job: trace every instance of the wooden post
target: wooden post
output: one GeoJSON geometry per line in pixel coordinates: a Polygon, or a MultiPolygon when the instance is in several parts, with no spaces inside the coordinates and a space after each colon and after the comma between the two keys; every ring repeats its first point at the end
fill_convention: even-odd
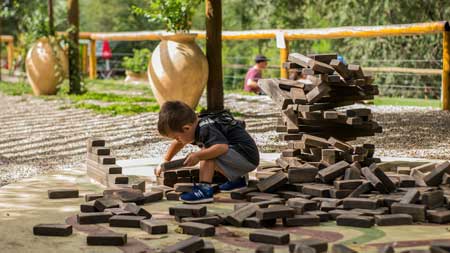
{"type": "Polygon", "coordinates": [[[289,41],[287,40],[285,40],[285,43],[286,47],[284,48],[280,48],[280,78],[288,78],[288,74],[287,70],[283,67],[283,63],[287,61],[288,60],[289,50],[289,41]]]}
{"type": "Polygon", "coordinates": [[[96,53],[96,40],[92,40],[91,38],[89,48],[90,46],[89,61],[89,78],[93,80],[96,79],[97,70],[96,53]]]}
{"type": "Polygon", "coordinates": [[[206,55],[209,67],[209,72],[207,86],[207,111],[218,111],[223,110],[224,106],[223,87],[222,57],[222,40],[221,36],[222,32],[222,19],[221,0],[206,0],[205,6],[206,8],[206,55]]]}
{"type": "Polygon", "coordinates": [[[48,0],[48,6],[47,6],[49,21],[48,21],[50,33],[50,35],[54,36],[55,34],[53,11],[53,0],[48,0]]]}
{"type": "Polygon", "coordinates": [[[449,99],[450,93],[450,32],[448,31],[444,31],[443,34],[443,63],[442,82],[441,95],[442,109],[445,110],[450,110],[450,97],[449,99]]]}
{"type": "Polygon", "coordinates": [[[8,42],[7,49],[7,58],[8,66],[8,70],[14,70],[13,61],[14,49],[13,40],[12,40],[8,42]]]}
{"type": "Polygon", "coordinates": [[[68,36],[70,41],[69,46],[69,94],[81,94],[80,66],[79,49],[79,7],[78,0],[68,0],[68,18],[69,24],[72,28],[68,36]]]}
{"type": "Polygon", "coordinates": [[[85,44],[81,44],[81,71],[83,74],[87,73],[87,69],[88,63],[87,65],[88,58],[87,45],[85,44]]]}

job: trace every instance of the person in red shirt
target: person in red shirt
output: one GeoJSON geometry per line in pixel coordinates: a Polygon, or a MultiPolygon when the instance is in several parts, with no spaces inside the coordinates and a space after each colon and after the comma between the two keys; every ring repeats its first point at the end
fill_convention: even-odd
{"type": "Polygon", "coordinates": [[[260,87],[257,84],[258,80],[262,78],[262,73],[263,69],[267,68],[268,63],[268,59],[265,56],[261,55],[257,55],[255,58],[255,65],[248,70],[246,74],[244,86],[244,90],[249,92],[253,92],[257,94],[262,94],[260,87]]]}

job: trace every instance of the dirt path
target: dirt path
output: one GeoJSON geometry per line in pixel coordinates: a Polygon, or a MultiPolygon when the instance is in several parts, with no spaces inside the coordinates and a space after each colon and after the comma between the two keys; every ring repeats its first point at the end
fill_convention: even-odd
{"type": "MultiPolygon", "coordinates": [[[[104,137],[119,159],[155,157],[163,154],[168,144],[167,140],[158,135],[156,127],[157,113],[146,113],[130,116],[111,116],[95,114],[89,111],[77,109],[61,109],[66,107],[64,101],[48,101],[30,96],[7,96],[0,94],[0,186],[24,177],[28,177],[54,169],[66,169],[84,162],[85,144],[86,139],[91,136],[100,136],[104,137]]],[[[372,107],[375,113],[375,118],[384,127],[384,133],[374,137],[364,138],[357,143],[365,141],[376,144],[378,156],[396,156],[450,159],[450,114],[436,109],[408,107],[372,107]]],[[[226,95],[225,104],[232,111],[242,113],[247,123],[247,128],[258,144],[261,151],[268,152],[277,151],[283,144],[278,141],[275,130],[277,114],[276,108],[268,97],[235,95],[226,95]]],[[[189,152],[193,148],[187,148],[184,152],[189,152]]],[[[200,104],[206,104],[203,97],[200,104]]]]}

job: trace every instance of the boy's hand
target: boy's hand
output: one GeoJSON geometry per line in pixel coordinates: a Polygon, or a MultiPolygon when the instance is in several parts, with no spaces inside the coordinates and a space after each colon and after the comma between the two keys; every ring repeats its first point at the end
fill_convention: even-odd
{"type": "Polygon", "coordinates": [[[165,160],[160,164],[158,164],[158,165],[154,170],[154,174],[155,172],[156,177],[160,177],[160,176],[162,172],[161,164],[169,161],[165,160]]]}
{"type": "Polygon", "coordinates": [[[184,163],[185,166],[193,166],[197,164],[197,162],[198,164],[200,160],[198,154],[199,153],[194,152],[190,154],[189,154],[186,159],[184,163]]]}

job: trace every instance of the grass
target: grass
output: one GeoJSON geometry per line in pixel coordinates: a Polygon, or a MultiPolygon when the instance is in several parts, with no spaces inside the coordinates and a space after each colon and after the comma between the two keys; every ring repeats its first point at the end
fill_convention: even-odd
{"type": "MultiPolygon", "coordinates": [[[[135,85],[126,84],[121,80],[85,80],[85,84],[87,92],[80,95],[71,95],[67,94],[68,88],[68,81],[64,82],[58,94],[54,96],[41,96],[40,98],[48,100],[58,99],[71,101],[70,103],[60,106],[59,109],[78,108],[91,110],[97,113],[113,115],[128,115],[149,112],[155,112],[159,111],[159,106],[156,101],[149,86],[145,84],[135,85]],[[128,94],[125,92],[136,93],[140,95],[134,95],[128,94]]],[[[439,108],[441,104],[439,100],[433,99],[400,98],[398,97],[376,97],[374,101],[374,105],[415,106],[424,106],[428,107],[439,108]]],[[[29,84],[24,82],[12,83],[0,81],[0,92],[7,95],[18,96],[32,94],[32,90],[29,84]]],[[[255,96],[255,94],[241,90],[225,90],[224,94],[238,94],[255,96]]],[[[240,112],[232,112],[232,116],[240,117],[244,115],[240,112]]],[[[197,113],[206,108],[199,105],[196,109],[197,113]]]]}
{"type": "Polygon", "coordinates": [[[403,106],[414,106],[427,107],[440,108],[441,104],[441,101],[436,99],[427,99],[411,98],[389,97],[375,97],[374,104],[377,105],[382,105],[403,106]]]}

